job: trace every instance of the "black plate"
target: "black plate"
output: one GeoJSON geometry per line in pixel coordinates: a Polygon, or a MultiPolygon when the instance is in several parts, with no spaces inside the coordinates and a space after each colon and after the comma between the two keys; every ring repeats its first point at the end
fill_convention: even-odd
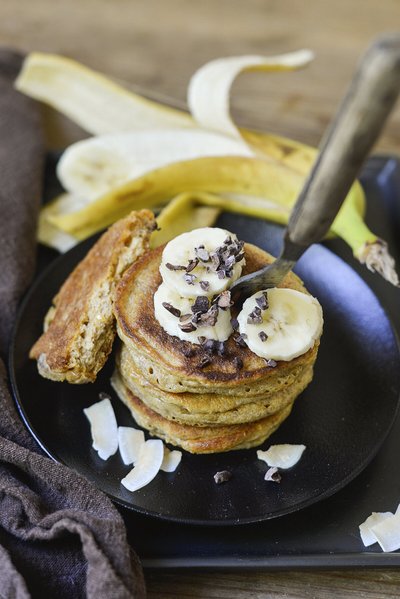
{"type": "MultiPolygon", "coordinates": [[[[315,246],[308,251],[296,269],[311,292],[319,298],[324,310],[325,326],[313,382],[297,401],[291,416],[263,446],[279,443],[304,443],[307,448],[300,462],[284,475],[280,484],[267,483],[262,479],[267,465],[257,460],[255,449],[208,456],[193,456],[185,452],[179,469],[173,474],[160,473],[150,485],[134,493],[128,492],[119,482],[130,468],[123,466],[118,454],[104,463],[92,449],[88,424],[81,410],[97,400],[100,390],[115,396],[109,385],[112,359],[94,384],[79,386],[50,382],[38,376],[35,363],[28,359],[29,348],[40,333],[44,314],[61,283],[94,242],[88,240],[54,261],[32,288],[21,307],[11,350],[10,365],[14,394],[23,419],[36,440],[49,455],[82,473],[119,504],[142,513],[170,520],[194,524],[242,524],[275,518],[308,506],[337,492],[363,470],[377,452],[390,429],[397,410],[400,385],[400,361],[397,340],[390,323],[378,300],[367,285],[346,263],[323,246],[315,246]],[[222,469],[232,470],[233,476],[229,484],[215,485],[212,474],[222,469]]],[[[281,228],[253,219],[223,214],[218,224],[237,233],[242,238],[275,253],[281,244],[281,228]]],[[[133,425],[129,411],[115,399],[114,404],[119,425],[133,425]]]]}

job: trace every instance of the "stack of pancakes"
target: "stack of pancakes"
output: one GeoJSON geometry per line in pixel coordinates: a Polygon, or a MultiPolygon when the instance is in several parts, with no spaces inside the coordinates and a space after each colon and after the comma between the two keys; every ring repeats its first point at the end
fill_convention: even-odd
{"type": "MultiPolygon", "coordinates": [[[[311,381],[319,342],[304,354],[290,361],[267,361],[250,351],[234,333],[225,343],[223,352],[212,353],[202,346],[183,341],[166,333],[154,316],[153,296],[161,282],[159,270],[163,247],[148,252],[131,266],[117,287],[114,306],[118,334],[122,343],[117,355],[116,367],[112,380],[116,392],[131,411],[138,424],[149,430],[151,434],[193,453],[211,453],[252,447],[260,444],[271,435],[290,413],[295,399],[311,381]]],[[[253,272],[273,260],[269,254],[250,244],[245,244],[246,265],[242,274],[253,272]]],[[[284,280],[281,286],[306,292],[302,282],[291,272],[284,280]]]]}

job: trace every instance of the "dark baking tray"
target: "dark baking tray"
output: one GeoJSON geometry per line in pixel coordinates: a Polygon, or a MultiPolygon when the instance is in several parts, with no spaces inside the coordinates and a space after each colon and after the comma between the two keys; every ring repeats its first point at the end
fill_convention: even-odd
{"type": "MultiPolygon", "coordinates": [[[[385,554],[374,546],[363,548],[357,526],[373,511],[394,511],[400,501],[399,455],[400,451],[400,418],[398,417],[391,432],[375,459],[355,480],[333,496],[313,506],[283,517],[261,523],[229,527],[193,526],[163,521],[119,508],[125,520],[131,545],[137,552],[146,568],[254,568],[265,569],[346,567],[368,566],[372,567],[400,565],[400,552],[385,554]]],[[[373,157],[367,163],[361,178],[368,200],[367,222],[373,224],[373,230],[387,241],[396,260],[400,265],[400,161],[391,157],[373,157]]],[[[400,332],[400,291],[369,272],[354,260],[349,249],[339,239],[325,243],[328,247],[351,265],[371,287],[388,313],[397,331],[400,332]]],[[[40,268],[52,258],[53,252],[41,249],[40,268]]]]}

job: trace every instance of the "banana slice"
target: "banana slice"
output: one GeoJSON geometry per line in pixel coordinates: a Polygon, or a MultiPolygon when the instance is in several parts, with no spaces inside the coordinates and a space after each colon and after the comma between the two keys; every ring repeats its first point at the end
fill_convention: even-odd
{"type": "Polygon", "coordinates": [[[180,235],[168,243],[163,252],[160,272],[167,287],[183,298],[193,298],[203,295],[210,297],[220,293],[228,288],[241,275],[242,267],[245,263],[244,256],[242,249],[243,245],[234,234],[221,228],[203,227],[180,235]]]}
{"type": "MultiPolygon", "coordinates": [[[[179,293],[171,289],[163,282],[154,295],[154,301],[155,317],[166,332],[171,336],[175,336],[184,341],[189,341],[195,344],[200,344],[199,337],[203,337],[221,342],[227,340],[230,335],[233,331],[231,324],[231,314],[229,308],[224,309],[216,308],[215,312],[216,320],[215,324],[204,325],[191,322],[194,315],[192,310],[195,300],[194,298],[181,297],[179,293]]],[[[214,315],[210,315],[212,323],[214,315]]],[[[203,292],[202,296],[205,297],[203,292]]]]}
{"type": "Polygon", "coordinates": [[[322,333],[323,321],[322,309],[319,303],[314,297],[292,289],[280,288],[273,288],[266,291],[258,292],[244,302],[242,310],[238,315],[239,329],[251,351],[260,356],[267,359],[289,361],[309,350],[322,333]]]}

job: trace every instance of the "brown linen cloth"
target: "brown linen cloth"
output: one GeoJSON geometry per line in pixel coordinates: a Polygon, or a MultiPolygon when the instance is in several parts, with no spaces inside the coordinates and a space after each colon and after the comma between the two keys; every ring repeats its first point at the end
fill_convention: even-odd
{"type": "Polygon", "coordinates": [[[122,518],[108,498],[73,471],[48,459],[27,432],[19,419],[9,392],[5,367],[1,359],[5,357],[18,300],[30,281],[34,270],[36,220],[40,198],[44,151],[38,108],[34,102],[13,90],[12,82],[19,70],[22,58],[19,54],[6,50],[0,51],[0,412],[0,597],[22,599],[32,597],[66,599],[86,597],[93,599],[124,599],[145,597],[143,574],[137,558],[130,551],[122,518]]]}

